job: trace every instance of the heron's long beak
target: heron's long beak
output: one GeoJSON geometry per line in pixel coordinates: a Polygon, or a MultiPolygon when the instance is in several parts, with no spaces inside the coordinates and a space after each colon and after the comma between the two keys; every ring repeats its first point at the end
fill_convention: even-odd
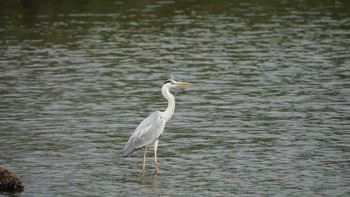
{"type": "Polygon", "coordinates": [[[185,82],[175,82],[175,85],[179,87],[187,87],[191,86],[191,83],[185,82]]]}

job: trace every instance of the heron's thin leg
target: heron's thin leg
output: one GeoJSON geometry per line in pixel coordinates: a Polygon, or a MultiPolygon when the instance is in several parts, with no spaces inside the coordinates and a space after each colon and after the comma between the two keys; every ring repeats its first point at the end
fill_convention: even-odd
{"type": "Polygon", "coordinates": [[[155,173],[157,176],[158,172],[158,168],[157,153],[158,141],[157,139],[154,143],[154,157],[155,169],[155,173]]]}
{"type": "Polygon", "coordinates": [[[145,148],[143,160],[143,175],[145,175],[145,168],[146,158],[147,150],[147,146],[145,146],[145,148]]]}

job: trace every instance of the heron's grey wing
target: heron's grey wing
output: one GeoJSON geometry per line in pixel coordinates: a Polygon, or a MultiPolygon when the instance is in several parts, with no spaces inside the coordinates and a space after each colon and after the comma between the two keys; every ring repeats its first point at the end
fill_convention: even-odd
{"type": "Polygon", "coordinates": [[[140,124],[135,130],[129,139],[124,148],[123,153],[124,157],[126,157],[137,149],[138,149],[146,145],[148,145],[152,143],[157,139],[159,138],[162,133],[164,129],[165,124],[165,120],[161,116],[161,112],[157,111],[151,114],[145,119],[140,123],[140,124]]]}

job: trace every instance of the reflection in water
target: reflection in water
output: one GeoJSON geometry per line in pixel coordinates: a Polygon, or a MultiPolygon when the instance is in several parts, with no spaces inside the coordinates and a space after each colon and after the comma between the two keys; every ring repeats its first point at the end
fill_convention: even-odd
{"type": "Polygon", "coordinates": [[[106,1],[102,4],[98,1],[60,2],[13,1],[0,3],[0,133],[0,163],[23,177],[25,189],[22,195],[33,196],[120,194],[122,196],[143,195],[181,196],[190,194],[195,196],[264,195],[329,196],[334,194],[349,196],[348,182],[349,138],[347,131],[349,127],[349,70],[349,4],[345,1],[330,2],[308,1],[251,2],[213,1],[106,1]],[[161,84],[170,74],[181,79],[193,82],[193,87],[174,91],[177,101],[176,112],[159,143],[160,176],[154,177],[151,159],[147,162],[148,176],[141,177],[142,151],[137,152],[130,158],[122,159],[121,152],[125,142],[138,123],[152,111],[165,109],[166,101],[159,97],[161,84]]]}

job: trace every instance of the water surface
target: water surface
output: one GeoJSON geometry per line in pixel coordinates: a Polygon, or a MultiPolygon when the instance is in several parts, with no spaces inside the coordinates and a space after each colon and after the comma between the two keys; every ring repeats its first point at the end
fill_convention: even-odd
{"type": "Polygon", "coordinates": [[[25,189],[20,196],[189,196],[349,196],[350,128],[350,68],[350,5],[345,1],[196,1],[107,1],[101,2],[92,0],[75,3],[49,1],[1,2],[0,11],[0,164],[23,177],[25,189]],[[122,158],[123,146],[139,123],[153,111],[164,110],[167,104],[160,92],[161,86],[170,73],[178,80],[193,82],[193,87],[172,91],[176,98],[176,111],[160,140],[158,151],[160,175],[154,176],[152,152],[150,148],[146,176],[141,176],[143,150],[133,153],[130,158],[122,158]]]}

